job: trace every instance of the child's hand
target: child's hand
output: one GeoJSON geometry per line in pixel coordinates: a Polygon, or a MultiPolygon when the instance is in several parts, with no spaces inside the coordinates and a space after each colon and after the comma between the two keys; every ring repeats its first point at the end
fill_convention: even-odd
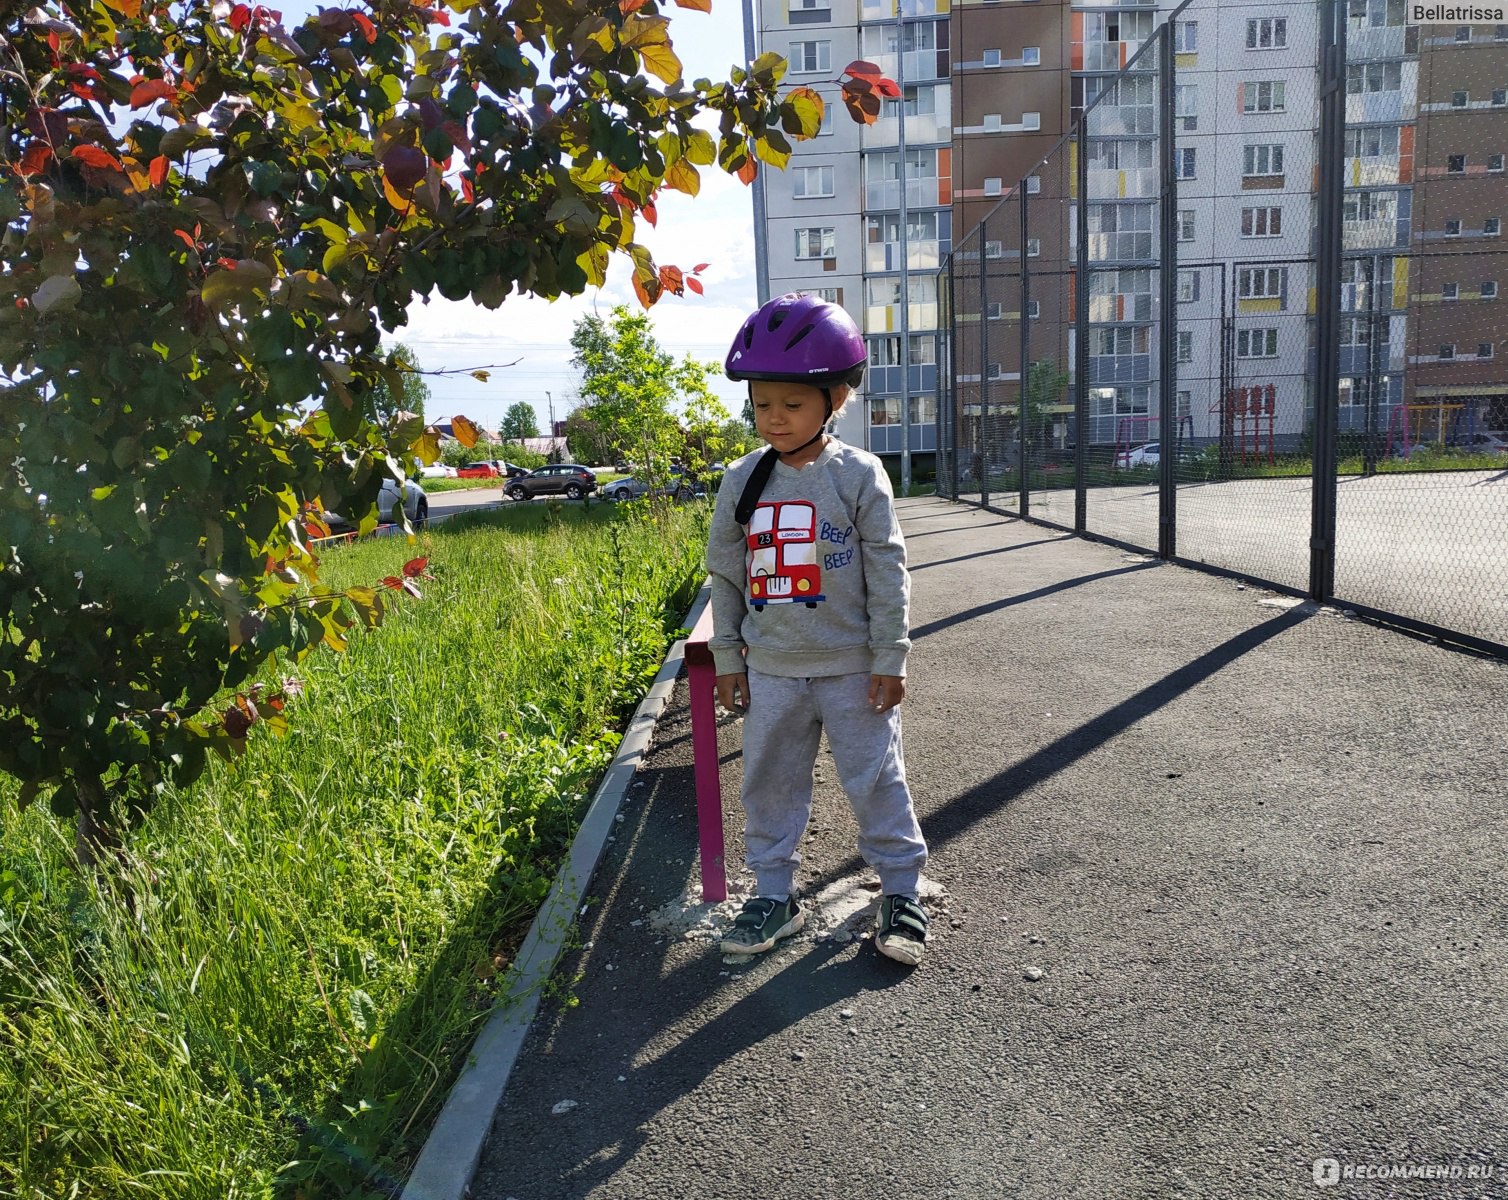
{"type": "Polygon", "coordinates": [[[718,702],[726,711],[743,713],[749,709],[749,686],[747,672],[740,672],[716,676],[716,689],[718,702]]]}
{"type": "Polygon", "coordinates": [[[884,713],[900,704],[905,697],[905,682],[903,677],[872,675],[868,696],[868,703],[875,713],[884,713]]]}

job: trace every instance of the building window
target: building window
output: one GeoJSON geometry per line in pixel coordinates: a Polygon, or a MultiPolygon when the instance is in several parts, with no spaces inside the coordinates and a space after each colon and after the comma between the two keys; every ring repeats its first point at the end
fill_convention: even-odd
{"type": "Polygon", "coordinates": [[[1178,331],[1176,356],[1178,364],[1191,364],[1193,360],[1193,331],[1178,331]]]}
{"type": "Polygon", "coordinates": [[[899,397],[884,397],[870,400],[870,424],[874,426],[897,425],[901,424],[900,403],[899,397]]]}
{"type": "Polygon", "coordinates": [[[1278,206],[1246,208],[1241,209],[1241,236],[1248,238],[1261,238],[1282,236],[1282,210],[1278,206]]]}
{"type": "Polygon", "coordinates": [[[1196,178],[1196,150],[1192,148],[1179,148],[1174,151],[1175,157],[1176,177],[1181,180],[1187,180],[1196,178]]]}
{"type": "Polygon", "coordinates": [[[1238,294],[1240,298],[1280,298],[1284,295],[1286,281],[1284,268],[1257,267],[1240,269],[1237,273],[1238,283],[1238,294]]]}
{"type": "Polygon", "coordinates": [[[1121,327],[1117,328],[1096,328],[1090,330],[1090,354],[1095,357],[1110,357],[1149,354],[1151,346],[1150,329],[1146,326],[1121,327]]]}
{"type": "Polygon", "coordinates": [[[1497,25],[1494,29],[1494,39],[1501,41],[1508,40],[1508,25],[1497,25]]]}
{"type": "Polygon", "coordinates": [[[982,64],[986,67],[999,67],[1002,62],[1002,56],[1001,51],[997,48],[989,48],[983,50],[982,64]]]}
{"type": "Polygon", "coordinates": [[[999,177],[989,177],[984,180],[983,187],[984,194],[987,196],[998,196],[1002,194],[1003,180],[999,177]]]}
{"type": "Polygon", "coordinates": [[[1195,211],[1191,209],[1182,209],[1177,211],[1176,225],[1178,242],[1192,242],[1195,237],[1195,211]]]}
{"type": "Polygon", "coordinates": [[[1023,112],[1021,124],[1024,130],[1039,130],[1041,127],[1041,119],[1040,112],[1033,111],[1023,112]]]}
{"type": "Polygon", "coordinates": [[[1449,237],[1459,237],[1461,234],[1461,221],[1458,219],[1447,219],[1444,223],[1444,236],[1449,237]]]}
{"type": "Polygon", "coordinates": [[[797,73],[826,72],[831,70],[831,41],[793,41],[789,58],[790,70],[797,73]]]}
{"type": "Polygon", "coordinates": [[[1246,114],[1280,112],[1285,110],[1285,88],[1283,80],[1276,81],[1248,81],[1242,84],[1242,110],[1246,114]]]}
{"type": "Polygon", "coordinates": [[[988,259],[998,259],[1003,257],[1003,243],[998,240],[987,240],[985,243],[985,257],[988,259]]]}
{"type": "Polygon", "coordinates": [[[790,0],[789,10],[793,12],[800,11],[825,11],[830,9],[830,0],[790,0]]]}
{"type": "Polygon", "coordinates": [[[1393,191],[1373,191],[1347,192],[1343,198],[1343,220],[1348,223],[1360,221],[1365,222],[1383,221],[1390,222],[1397,218],[1397,193],[1393,191]]]}
{"type": "Polygon", "coordinates": [[[1029,238],[1027,241],[1027,253],[1028,257],[1038,257],[1041,253],[1041,243],[1039,238],[1029,238]]]}
{"type": "MultiPolygon", "coordinates": [[[[1500,233],[1500,217],[1489,217],[1484,220],[1483,233],[1486,236],[1498,236],[1500,233]]],[[[1460,222],[1456,220],[1456,235],[1460,234],[1460,222]]]]}
{"type": "Polygon", "coordinates": [[[1487,160],[1487,170],[1491,173],[1500,173],[1504,171],[1504,155],[1500,153],[1488,155],[1487,160]]]}
{"type": "Polygon", "coordinates": [[[1447,163],[1447,173],[1451,175],[1464,175],[1466,166],[1466,156],[1462,154],[1448,156],[1447,163]]]}
{"type": "Polygon", "coordinates": [[[1286,47],[1286,17],[1265,17],[1261,18],[1248,19],[1246,45],[1248,49],[1274,49],[1286,47]]]}
{"type": "Polygon", "coordinates": [[[1469,95],[1467,91],[1463,90],[1456,90],[1452,92],[1451,103],[1451,108],[1462,109],[1467,108],[1469,95]]]}
{"type": "Polygon", "coordinates": [[[987,378],[992,381],[999,381],[1004,379],[1004,372],[1003,365],[998,362],[992,362],[988,364],[987,373],[987,378]]]}
{"type": "Polygon", "coordinates": [[[1236,353],[1238,358],[1267,358],[1276,357],[1278,352],[1277,348],[1278,332],[1276,328],[1240,329],[1237,334],[1237,346],[1236,353]]]}
{"type": "Polygon", "coordinates": [[[834,195],[834,169],[831,165],[798,167],[794,173],[794,198],[830,197],[834,195]]]}
{"type": "Polygon", "coordinates": [[[1494,357],[1494,344],[1490,342],[1478,344],[1477,355],[1478,359],[1490,359],[1494,357]]]}
{"type": "Polygon", "coordinates": [[[819,288],[803,290],[802,295],[814,297],[829,303],[842,306],[842,288],[819,288]]]}
{"type": "Polygon", "coordinates": [[[1033,320],[1039,320],[1041,315],[1040,301],[1032,298],[1028,303],[1028,319],[1033,320]]]}
{"type": "Polygon", "coordinates": [[[835,229],[831,227],[821,228],[799,228],[795,230],[796,251],[794,256],[798,259],[823,259],[835,257],[835,229]]]}
{"type": "Polygon", "coordinates": [[[1174,21],[1173,39],[1175,53],[1192,53],[1197,52],[1198,44],[1198,21],[1174,21]]]}
{"type": "Polygon", "coordinates": [[[1494,107],[1502,107],[1508,104],[1508,89],[1494,89],[1491,94],[1491,102],[1494,107]]]}
{"type": "Polygon", "coordinates": [[[1186,132],[1198,130],[1198,84],[1175,84],[1175,117],[1177,130],[1186,132]]]}
{"type": "Polygon", "coordinates": [[[1040,47],[1034,46],[1027,46],[1022,48],[1022,56],[1021,60],[1023,65],[1032,66],[1040,65],[1041,59],[1041,51],[1040,47]]]}
{"type": "Polygon", "coordinates": [[[1442,299],[1452,301],[1459,299],[1459,286],[1456,282],[1442,284],[1442,299]]]}
{"type": "Polygon", "coordinates": [[[1177,297],[1179,302],[1190,302],[1197,301],[1200,296],[1200,289],[1201,277],[1199,271],[1182,270],[1177,272],[1177,297]]]}
{"type": "Polygon", "coordinates": [[[900,362],[900,338],[895,336],[872,339],[869,346],[869,364],[873,367],[883,367],[898,366],[900,362]]]}
{"type": "Polygon", "coordinates": [[[1397,62],[1354,64],[1347,67],[1347,93],[1357,94],[1400,91],[1401,85],[1401,65],[1397,62]]]}
{"type": "Polygon", "coordinates": [[[1481,285],[1481,298],[1486,299],[1492,299],[1497,297],[1498,293],[1498,284],[1494,281],[1484,281],[1481,285]]]}
{"type": "Polygon", "coordinates": [[[1243,175],[1247,177],[1277,177],[1283,175],[1283,153],[1284,147],[1280,144],[1248,144],[1244,146],[1243,175]]]}
{"type": "Polygon", "coordinates": [[[1469,43],[1471,36],[1471,30],[1470,26],[1458,26],[1455,31],[1455,41],[1458,43],[1469,43]]]}
{"type": "Polygon", "coordinates": [[[1364,346],[1370,344],[1371,338],[1370,318],[1343,318],[1340,324],[1340,344],[1344,346],[1364,346]]]}
{"type": "Polygon", "coordinates": [[[1347,129],[1345,136],[1344,155],[1349,158],[1396,159],[1399,154],[1399,126],[1391,126],[1347,129]]]}
{"type": "Polygon", "coordinates": [[[1002,302],[996,302],[992,301],[987,303],[987,318],[990,320],[999,320],[1003,319],[1004,313],[1004,306],[1002,302]]]}
{"type": "Polygon", "coordinates": [[[1031,175],[1026,178],[1026,190],[1028,194],[1038,194],[1041,192],[1042,182],[1041,177],[1037,175],[1031,175]]]}
{"type": "Polygon", "coordinates": [[[1440,345],[1438,351],[1438,359],[1442,361],[1454,360],[1456,353],[1456,347],[1454,343],[1440,345]]]}

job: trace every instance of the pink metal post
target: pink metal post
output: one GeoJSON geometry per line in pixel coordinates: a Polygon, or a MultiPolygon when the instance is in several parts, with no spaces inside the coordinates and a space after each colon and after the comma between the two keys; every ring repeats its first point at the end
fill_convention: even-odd
{"type": "Polygon", "coordinates": [[[687,639],[685,653],[688,666],[695,785],[704,901],[717,902],[727,899],[725,851],[715,704],[715,668],[707,642],[712,632],[712,611],[708,603],[687,639]]]}

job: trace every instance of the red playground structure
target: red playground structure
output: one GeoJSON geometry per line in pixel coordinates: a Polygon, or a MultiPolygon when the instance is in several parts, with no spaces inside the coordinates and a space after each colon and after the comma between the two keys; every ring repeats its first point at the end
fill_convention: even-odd
{"type": "Polygon", "coordinates": [[[1228,447],[1232,458],[1238,454],[1243,465],[1264,461],[1270,465],[1275,463],[1275,385],[1268,384],[1233,387],[1227,390],[1224,403],[1212,406],[1210,412],[1219,411],[1221,419],[1221,444],[1228,447]]]}

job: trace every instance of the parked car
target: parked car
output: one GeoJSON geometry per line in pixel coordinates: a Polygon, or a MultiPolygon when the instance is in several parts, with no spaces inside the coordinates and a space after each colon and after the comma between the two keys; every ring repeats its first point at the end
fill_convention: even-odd
{"type": "Polygon", "coordinates": [[[507,495],[516,500],[530,499],[539,495],[561,494],[570,499],[577,499],[589,494],[598,488],[596,477],[590,469],[579,464],[550,464],[511,480],[505,489],[507,495]]]}
{"type": "Polygon", "coordinates": [[[1158,466],[1160,462],[1160,443],[1148,443],[1119,452],[1116,459],[1116,465],[1123,468],[1131,468],[1143,466],[1158,466]]]}
{"type": "Polygon", "coordinates": [[[616,501],[625,501],[642,497],[648,495],[651,491],[649,485],[635,477],[629,476],[611,482],[602,486],[603,494],[616,501]]]}
{"type": "Polygon", "coordinates": [[[1457,448],[1468,453],[1492,455],[1508,455],[1508,440],[1501,436],[1486,431],[1463,436],[1452,444],[1457,448]]]}
{"type": "Polygon", "coordinates": [[[424,478],[457,478],[457,468],[437,463],[422,466],[420,470],[420,476],[424,478]]]}
{"type": "Polygon", "coordinates": [[[457,478],[492,478],[499,477],[501,473],[493,461],[478,461],[465,464],[457,470],[457,478]]]}
{"type": "MultiPolygon", "coordinates": [[[[410,479],[403,482],[403,510],[412,524],[422,524],[428,520],[429,507],[426,493],[418,483],[410,479]]],[[[378,517],[380,523],[394,523],[399,491],[396,481],[384,478],[378,497],[378,517]]],[[[337,512],[327,510],[322,513],[323,521],[334,530],[347,530],[355,528],[355,522],[337,512]]]]}

